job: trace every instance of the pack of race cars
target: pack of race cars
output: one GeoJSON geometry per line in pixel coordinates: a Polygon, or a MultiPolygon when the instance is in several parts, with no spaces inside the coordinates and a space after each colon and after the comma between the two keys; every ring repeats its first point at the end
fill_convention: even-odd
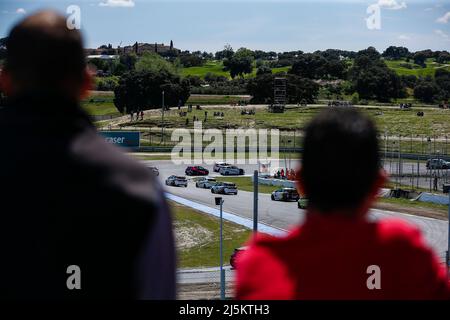
{"type": "MultiPolygon", "coordinates": [[[[188,166],[185,170],[186,176],[196,177],[192,179],[194,181],[197,188],[210,189],[212,194],[236,195],[238,192],[236,184],[229,182],[218,181],[213,177],[209,177],[209,170],[201,166],[188,166]]],[[[233,176],[244,175],[245,171],[242,169],[224,162],[219,162],[214,164],[213,171],[225,176],[233,176]]],[[[165,181],[166,186],[180,187],[187,187],[188,181],[185,176],[181,176],[171,175],[165,181]]]]}
{"type": "MultiPolygon", "coordinates": [[[[209,170],[201,166],[188,166],[185,170],[185,175],[195,177],[191,180],[195,183],[196,188],[209,189],[214,194],[237,195],[238,191],[236,184],[231,182],[218,181],[213,177],[208,176],[209,174],[209,170]]],[[[299,194],[295,188],[281,187],[271,193],[271,201],[297,202],[298,208],[305,209],[308,204],[308,199],[299,195],[299,194]]],[[[217,172],[223,176],[235,176],[244,175],[245,171],[242,169],[224,162],[216,162],[213,167],[213,171],[217,172]]],[[[184,176],[170,175],[165,181],[166,186],[180,187],[188,187],[188,179],[184,176]]],[[[159,175],[158,169],[152,166],[150,169],[154,175],[159,175]]]]}

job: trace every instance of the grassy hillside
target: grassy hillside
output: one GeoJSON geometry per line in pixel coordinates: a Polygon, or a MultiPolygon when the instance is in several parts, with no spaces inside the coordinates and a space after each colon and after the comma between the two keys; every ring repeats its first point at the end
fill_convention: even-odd
{"type": "Polygon", "coordinates": [[[413,75],[419,77],[434,76],[435,71],[440,68],[444,68],[450,72],[450,65],[439,64],[431,59],[426,60],[426,67],[424,68],[419,65],[415,64],[412,62],[407,63],[405,60],[385,60],[385,62],[391,69],[395,70],[398,75],[413,75]],[[407,67],[408,64],[411,67],[407,67]]]}
{"type": "MultiPolygon", "coordinates": [[[[208,72],[218,75],[224,76],[231,79],[228,71],[223,71],[223,63],[220,61],[212,60],[207,62],[202,66],[196,67],[183,68],[181,72],[182,76],[188,76],[188,75],[201,77],[202,79],[208,72]]],[[[273,68],[272,71],[273,73],[282,72],[287,72],[290,67],[281,67],[279,68],[273,68]]],[[[247,78],[256,76],[257,69],[254,65],[253,71],[251,74],[244,76],[247,78]]]]}
{"type": "Polygon", "coordinates": [[[109,92],[96,92],[82,102],[81,104],[84,109],[88,114],[96,116],[99,115],[116,115],[120,114],[116,108],[113,102],[114,97],[113,93],[109,92]]]}
{"type": "Polygon", "coordinates": [[[218,75],[229,77],[229,73],[228,72],[221,70],[223,69],[223,65],[221,61],[217,61],[213,60],[214,61],[209,61],[204,64],[204,65],[199,67],[195,67],[183,68],[182,71],[182,75],[185,76],[191,75],[192,76],[197,76],[203,78],[208,72],[218,75]]]}
{"type": "MultiPolygon", "coordinates": [[[[208,121],[203,123],[203,128],[216,128],[220,129],[235,128],[278,128],[282,130],[289,130],[303,128],[308,121],[323,108],[314,105],[309,107],[291,107],[287,109],[285,113],[269,113],[266,108],[256,110],[256,115],[252,116],[248,115],[244,116],[240,114],[242,107],[230,108],[211,108],[205,107],[201,110],[194,110],[189,115],[189,124],[186,128],[193,128],[192,120],[194,115],[200,119],[204,119],[204,112],[208,110],[208,121]],[[224,118],[212,116],[215,111],[224,112],[224,118]]],[[[373,118],[381,133],[386,129],[390,135],[414,136],[419,135],[446,136],[450,131],[450,111],[441,109],[431,108],[413,108],[410,110],[402,110],[398,108],[370,107],[360,107],[360,110],[373,118]],[[419,117],[416,115],[417,111],[425,111],[425,117],[419,117]]],[[[173,109],[165,114],[166,128],[179,128],[186,127],[185,118],[178,115],[178,110],[173,109]]],[[[160,115],[155,114],[145,118],[145,120],[133,125],[139,127],[156,127],[161,124],[160,115]]]]}

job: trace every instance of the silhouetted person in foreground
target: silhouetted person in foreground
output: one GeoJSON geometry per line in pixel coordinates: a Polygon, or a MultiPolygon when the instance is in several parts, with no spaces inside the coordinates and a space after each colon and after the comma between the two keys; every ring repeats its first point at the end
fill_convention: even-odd
{"type": "Polygon", "coordinates": [[[425,243],[418,228],[399,220],[368,221],[367,214],[386,178],[385,171],[381,169],[378,148],[377,133],[373,123],[365,116],[353,109],[334,108],[323,111],[308,125],[305,134],[302,166],[298,173],[298,192],[308,198],[308,207],[305,221],[299,226],[290,231],[287,236],[279,238],[261,235],[251,242],[249,249],[237,256],[237,298],[243,299],[450,299],[445,267],[425,243]]]}
{"type": "Polygon", "coordinates": [[[92,79],[86,68],[81,36],[78,31],[66,29],[66,18],[53,12],[43,11],[28,17],[12,29],[7,45],[7,60],[0,78],[2,87],[8,97],[8,105],[0,110],[0,135],[3,140],[0,161],[0,253],[0,298],[54,299],[87,298],[164,299],[175,299],[175,272],[174,249],[170,218],[161,187],[146,168],[122,154],[116,147],[108,144],[97,133],[89,118],[79,106],[80,99],[84,97],[91,86],[92,79]],[[77,274],[68,266],[75,266],[81,270],[77,274]]]}

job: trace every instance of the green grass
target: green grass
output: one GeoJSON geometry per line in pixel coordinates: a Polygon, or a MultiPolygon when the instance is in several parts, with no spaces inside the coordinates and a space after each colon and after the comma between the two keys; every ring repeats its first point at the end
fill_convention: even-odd
{"type": "Polygon", "coordinates": [[[385,203],[398,205],[402,207],[414,208],[423,209],[430,209],[440,212],[438,213],[443,213],[447,212],[448,208],[448,206],[447,205],[443,205],[425,202],[417,201],[412,201],[407,199],[399,198],[380,198],[378,201],[382,203],[385,203]]]}
{"type": "Polygon", "coordinates": [[[151,155],[145,154],[147,155],[140,155],[134,154],[130,156],[137,160],[145,160],[143,161],[150,160],[171,160],[171,156],[169,155],[165,155],[157,154],[151,155]]]}
{"type": "MultiPolygon", "coordinates": [[[[175,234],[183,230],[186,231],[192,230],[194,234],[197,227],[203,230],[207,230],[208,234],[208,239],[191,247],[183,249],[177,251],[178,259],[178,268],[185,268],[210,267],[219,266],[219,246],[220,228],[219,219],[170,201],[171,208],[174,214],[175,230],[175,234]]],[[[242,247],[251,236],[251,231],[239,225],[225,221],[223,228],[224,243],[223,241],[224,263],[229,265],[229,259],[235,248],[242,247]]]]}
{"type": "Polygon", "coordinates": [[[183,68],[181,73],[184,77],[189,75],[193,76],[197,76],[201,78],[204,78],[207,73],[212,73],[218,75],[224,76],[228,78],[230,78],[229,72],[225,71],[223,71],[223,65],[221,61],[217,61],[213,60],[214,61],[209,61],[204,64],[203,66],[195,67],[183,68]]]}
{"type": "Polygon", "coordinates": [[[86,112],[91,115],[118,115],[120,114],[115,106],[113,102],[114,96],[112,93],[106,93],[104,94],[97,94],[93,95],[82,101],[81,105],[86,112]]]}
{"type": "Polygon", "coordinates": [[[247,101],[251,99],[249,98],[244,98],[239,96],[221,95],[191,95],[186,103],[186,104],[199,105],[228,105],[235,104],[239,101],[245,100],[247,101]]]}
{"type": "Polygon", "coordinates": [[[435,62],[430,59],[426,60],[426,67],[424,68],[419,65],[416,65],[412,60],[408,63],[404,60],[385,60],[385,62],[391,69],[395,70],[398,75],[414,75],[418,77],[434,76],[435,71],[439,68],[444,68],[450,72],[450,65],[443,65],[435,62]],[[400,65],[408,64],[413,67],[410,69],[400,65]]]}
{"type": "MultiPolygon", "coordinates": [[[[212,73],[217,75],[224,76],[230,79],[231,78],[229,72],[223,70],[223,64],[221,61],[211,60],[206,62],[203,66],[183,68],[181,72],[182,76],[197,76],[203,79],[207,73],[212,73]]],[[[283,72],[287,72],[290,68],[290,66],[285,67],[271,68],[273,73],[283,72]]],[[[245,75],[245,78],[251,78],[256,76],[257,67],[256,69],[256,62],[253,67],[252,73],[245,75]]]]}
{"type": "MultiPolygon", "coordinates": [[[[245,107],[227,108],[211,108],[205,107],[201,110],[193,110],[193,112],[188,114],[189,123],[186,127],[186,117],[180,117],[176,109],[166,112],[165,117],[166,128],[193,128],[193,115],[203,120],[205,111],[208,111],[208,121],[203,123],[203,129],[212,128],[222,129],[235,128],[259,128],[287,130],[300,129],[304,128],[311,118],[319,112],[323,108],[316,106],[295,108],[288,108],[285,113],[270,113],[265,109],[256,109],[256,115],[252,116],[248,115],[242,116],[239,111],[245,107]],[[216,111],[224,113],[224,118],[216,118],[211,115],[216,111]]],[[[407,110],[394,109],[381,107],[375,108],[360,107],[360,110],[373,118],[381,134],[384,134],[385,129],[388,131],[388,135],[408,137],[413,135],[416,139],[418,135],[429,136],[438,136],[442,137],[450,133],[450,111],[448,110],[433,108],[414,108],[407,110]],[[425,111],[425,117],[418,117],[416,114],[418,110],[425,111]]],[[[161,125],[161,119],[160,115],[154,115],[135,125],[138,127],[157,127],[161,125]]],[[[252,106],[246,106],[247,110],[252,106]]]]}

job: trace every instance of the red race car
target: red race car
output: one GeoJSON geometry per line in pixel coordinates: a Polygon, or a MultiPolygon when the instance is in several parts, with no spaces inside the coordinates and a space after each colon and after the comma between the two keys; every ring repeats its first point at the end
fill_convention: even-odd
{"type": "Polygon", "coordinates": [[[191,176],[205,176],[209,174],[209,170],[205,169],[204,167],[198,166],[190,166],[186,168],[185,173],[186,175],[191,176]]]}

